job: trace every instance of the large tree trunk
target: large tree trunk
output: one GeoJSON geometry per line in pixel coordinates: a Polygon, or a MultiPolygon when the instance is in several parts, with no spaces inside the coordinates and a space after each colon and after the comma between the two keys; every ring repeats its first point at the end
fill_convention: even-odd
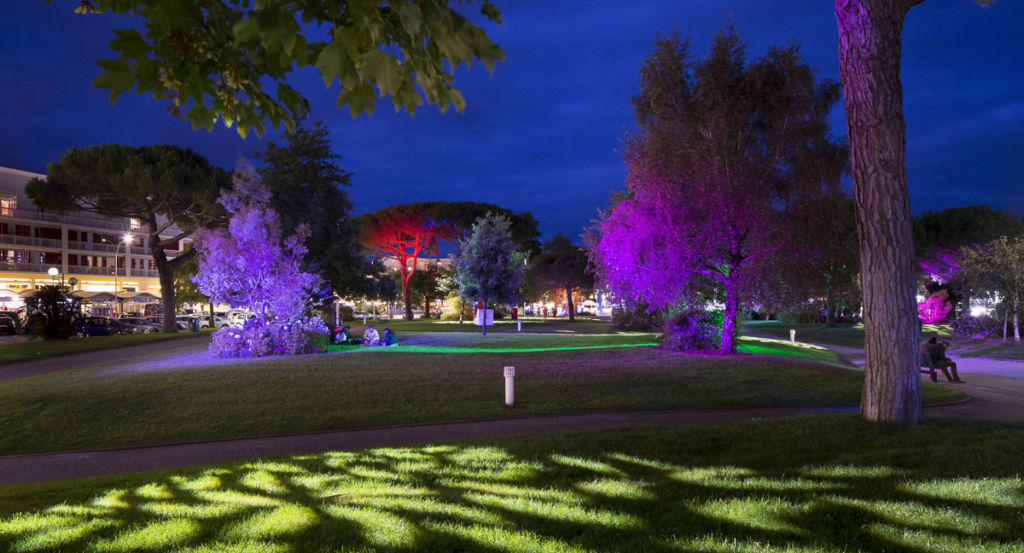
{"type": "Polygon", "coordinates": [[[836,316],[836,306],[835,293],[831,277],[829,277],[828,281],[826,297],[826,323],[828,327],[837,327],[836,316]]]}
{"type": "Polygon", "coordinates": [[[565,289],[567,296],[568,315],[569,321],[575,321],[575,308],[573,298],[573,291],[572,287],[565,287],[565,289]]]}
{"type": "Polygon", "coordinates": [[[161,250],[161,260],[154,256],[158,273],[161,290],[162,310],[163,308],[162,321],[162,327],[161,331],[165,333],[177,333],[175,301],[173,269],[161,250]]]}
{"type": "Polygon", "coordinates": [[[906,178],[905,153],[905,124],[902,113],[902,91],[900,79],[901,33],[907,10],[922,0],[835,0],[839,39],[839,62],[847,120],[860,249],[865,317],[865,381],[861,401],[861,416],[868,420],[916,424],[922,422],[922,412],[919,367],[919,333],[916,322],[912,229],[906,178]]]}
{"type": "Polygon", "coordinates": [[[725,296],[722,331],[720,349],[720,353],[724,354],[731,355],[736,353],[736,321],[738,313],[739,302],[739,298],[732,286],[727,284],[725,288],[725,296]]]}

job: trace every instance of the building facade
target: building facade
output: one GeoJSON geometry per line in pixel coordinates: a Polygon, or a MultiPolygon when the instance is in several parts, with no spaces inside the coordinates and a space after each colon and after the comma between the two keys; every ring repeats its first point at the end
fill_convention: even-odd
{"type": "MultiPolygon", "coordinates": [[[[160,290],[158,275],[150,254],[147,229],[137,220],[108,218],[93,214],[81,212],[62,215],[37,209],[25,193],[25,185],[31,178],[46,178],[40,174],[0,167],[0,309],[8,302],[18,303],[14,296],[23,296],[40,286],[62,281],[70,286],[94,314],[110,314],[114,312],[142,312],[142,304],[159,300],[160,290]],[[57,276],[51,276],[51,269],[56,269],[57,276]]],[[[180,243],[164,249],[169,257],[174,257],[187,243],[180,243]]],[[[169,237],[178,232],[177,226],[167,230],[169,237]]]]}

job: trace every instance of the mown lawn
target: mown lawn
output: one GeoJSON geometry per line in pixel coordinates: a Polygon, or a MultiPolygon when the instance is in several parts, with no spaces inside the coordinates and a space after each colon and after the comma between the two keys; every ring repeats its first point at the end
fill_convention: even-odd
{"type": "MultiPolygon", "coordinates": [[[[522,321],[522,332],[537,333],[559,333],[598,334],[614,333],[609,320],[592,317],[577,317],[577,320],[571,322],[566,318],[549,317],[545,322],[541,317],[519,317],[522,321]]],[[[379,329],[390,327],[399,334],[411,332],[441,332],[482,333],[482,328],[476,325],[470,320],[460,323],[456,321],[441,321],[437,319],[418,319],[407,321],[403,319],[381,320],[368,319],[367,323],[379,329]]],[[[509,319],[495,321],[495,325],[488,325],[488,334],[517,332],[517,322],[509,319]]],[[[344,322],[349,326],[360,328],[364,327],[362,318],[344,322]]]]}
{"type": "MultiPolygon", "coordinates": [[[[684,354],[647,347],[490,353],[411,352],[398,348],[364,348],[354,351],[289,358],[218,362],[205,353],[178,354],[111,365],[98,365],[8,382],[0,386],[0,454],[95,448],[435,421],[605,411],[784,407],[857,406],[863,377],[860,371],[841,367],[831,351],[806,346],[758,341],[750,342],[762,352],[775,351],[781,355],[745,355],[732,357],[684,354]],[[504,366],[516,368],[516,406],[504,407],[504,366]],[[831,356],[826,364],[788,357],[803,351],[805,356],[831,356]]],[[[925,382],[925,401],[940,402],[964,398],[959,389],[925,382]]],[[[571,338],[579,343],[598,343],[612,339],[598,335],[571,338]]],[[[516,335],[513,343],[530,345],[531,335],[516,335]]]]}
{"type": "Polygon", "coordinates": [[[936,419],[916,428],[871,424],[849,415],[823,415],[675,428],[643,428],[531,436],[449,444],[316,454],[129,475],[0,487],[0,549],[15,552],[55,551],[316,552],[400,552],[413,551],[485,553],[728,552],[844,553],[849,552],[962,552],[1007,553],[1024,551],[1024,478],[1024,423],[936,419]]]}
{"type": "Polygon", "coordinates": [[[1016,342],[1012,338],[1007,340],[997,339],[990,339],[982,341],[963,344],[957,344],[951,353],[956,356],[965,357],[982,357],[995,359],[1016,360],[1024,361],[1024,341],[1020,342],[1016,342]]]}
{"type": "Polygon", "coordinates": [[[97,336],[86,338],[73,338],[65,340],[45,340],[37,339],[21,342],[0,344],[0,364],[34,360],[88,352],[121,348],[183,338],[197,335],[189,332],[179,332],[171,334],[158,333],[106,336],[97,336]]]}
{"type": "MultiPolygon", "coordinates": [[[[858,348],[864,348],[864,329],[863,324],[839,324],[835,327],[829,327],[824,324],[803,325],[799,324],[788,324],[777,321],[747,321],[742,324],[741,334],[763,335],[788,341],[790,329],[796,329],[796,340],[800,342],[816,343],[858,348]]],[[[928,337],[935,335],[941,339],[950,335],[949,325],[940,325],[924,324],[922,330],[922,335],[928,337]]]]}

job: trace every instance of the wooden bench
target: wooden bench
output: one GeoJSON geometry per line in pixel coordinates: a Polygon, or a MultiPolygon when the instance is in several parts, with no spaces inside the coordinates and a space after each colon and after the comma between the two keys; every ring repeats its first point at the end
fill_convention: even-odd
{"type": "Polygon", "coordinates": [[[936,367],[930,355],[926,354],[921,354],[920,359],[920,369],[922,373],[928,373],[931,381],[933,382],[937,382],[937,371],[941,371],[947,378],[947,380],[951,380],[948,372],[944,369],[936,367]]]}

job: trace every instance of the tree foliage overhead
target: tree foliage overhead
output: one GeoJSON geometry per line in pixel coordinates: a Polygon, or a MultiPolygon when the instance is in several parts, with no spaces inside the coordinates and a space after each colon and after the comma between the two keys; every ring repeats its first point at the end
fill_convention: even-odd
{"type": "MultiPolygon", "coordinates": [[[[181,240],[189,237],[198,226],[214,226],[223,222],[224,211],[216,201],[220,192],[230,185],[230,173],[212,165],[202,156],[189,149],[168,145],[131,147],[115,144],[68,149],[56,162],[47,163],[47,175],[45,179],[34,178],[26,184],[26,193],[39,208],[63,213],[84,211],[114,218],[136,218],[145,226],[151,255],[159,275],[164,313],[175,313],[174,271],[192,258],[194,250],[186,250],[169,260],[164,248],[178,246],[181,240]]],[[[176,332],[175,319],[167,316],[163,322],[163,332],[176,332]]]]}
{"type": "Polygon", "coordinates": [[[336,162],[342,157],[332,151],[326,127],[315,121],[311,129],[303,126],[284,133],[288,145],[278,146],[272,141],[268,142],[265,152],[255,154],[264,164],[258,169],[262,183],[272,191],[272,204],[279,217],[284,234],[291,234],[304,224],[309,231],[305,243],[308,253],[304,261],[306,269],[316,272],[341,296],[368,293],[367,275],[373,272],[367,259],[362,256],[358,239],[358,230],[350,213],[352,205],[348,194],[342,187],[350,187],[352,174],[341,169],[336,162]]]}
{"type": "Polygon", "coordinates": [[[297,118],[310,110],[307,100],[293,86],[295,72],[314,67],[328,88],[340,84],[337,107],[347,106],[353,117],[365,112],[372,115],[377,100],[390,97],[395,108],[413,113],[425,101],[446,110],[450,103],[461,112],[466,102],[453,84],[453,68],[479,60],[491,71],[495,61],[504,61],[504,52],[460,9],[477,4],[484,19],[501,25],[500,11],[487,0],[430,0],[350,0],[331,2],[311,0],[82,0],[78,13],[106,12],[137,15],[144,19],[144,29],[117,29],[110,45],[118,57],[97,62],[103,70],[92,85],[110,91],[110,103],[132,89],[168,103],[171,114],[184,116],[194,127],[212,129],[219,119],[245,136],[250,129],[261,135],[268,120],[275,128],[282,123],[291,130],[297,118]]]}
{"type": "Polygon", "coordinates": [[[657,38],[652,53],[641,63],[641,93],[632,102],[640,132],[628,137],[624,156],[629,168],[626,195],[602,217],[595,234],[589,240],[591,259],[602,282],[623,298],[661,308],[698,303],[708,296],[721,295],[725,305],[721,352],[735,353],[735,328],[737,311],[763,283],[760,268],[786,240],[781,210],[796,200],[837,188],[845,163],[845,148],[829,134],[829,111],[840,96],[837,82],[816,80],[812,68],[804,63],[795,44],[770,48],[766,56],[750,61],[736,31],[731,28],[718,32],[705,59],[692,58],[688,41],[682,41],[677,33],[657,38]]]}

